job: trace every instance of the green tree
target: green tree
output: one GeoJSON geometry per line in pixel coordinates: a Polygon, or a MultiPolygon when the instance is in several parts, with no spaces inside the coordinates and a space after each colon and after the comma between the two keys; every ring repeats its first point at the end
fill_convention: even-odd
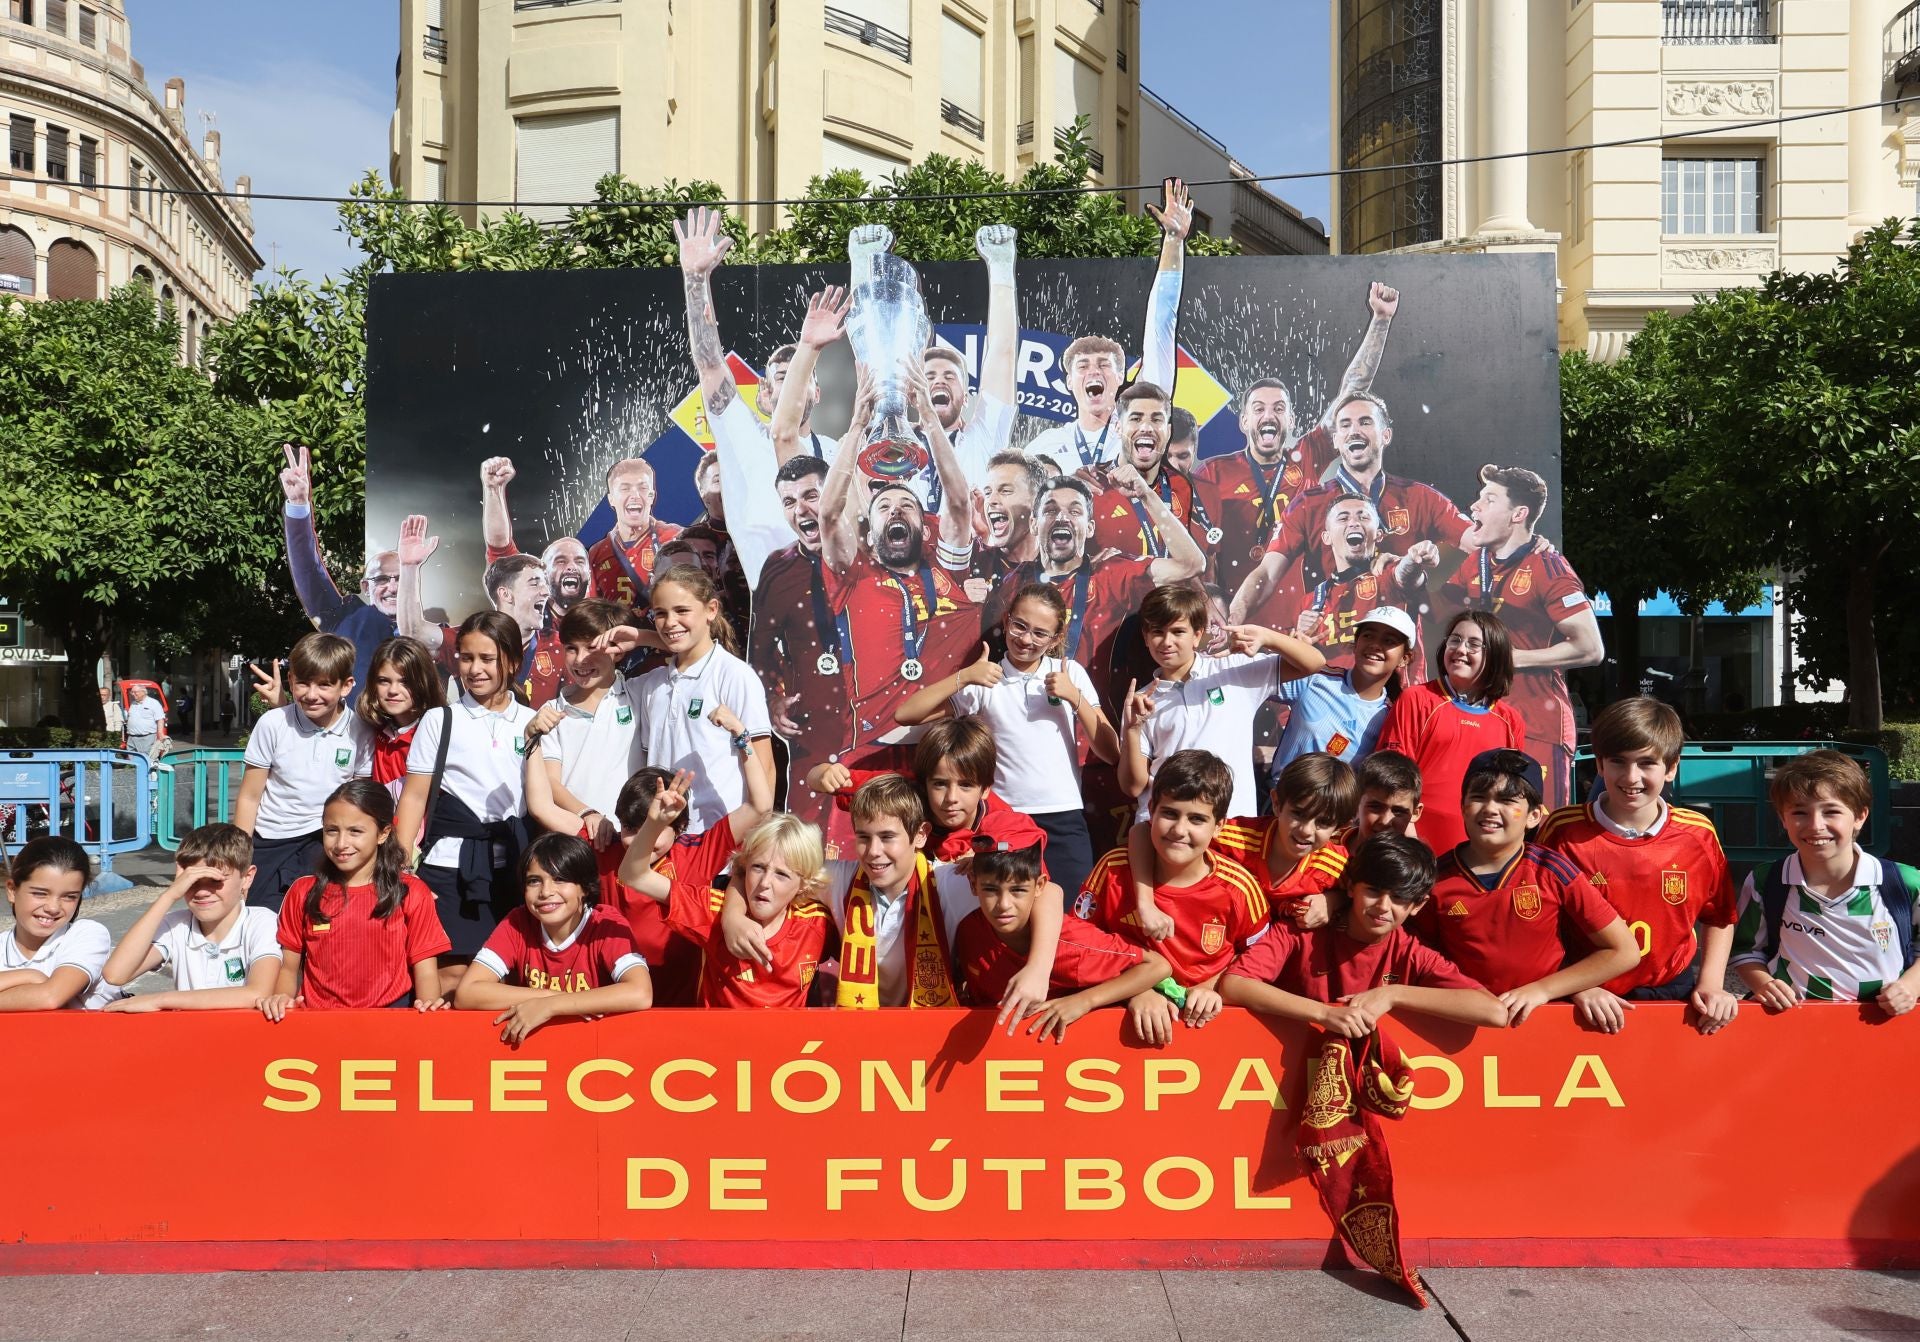
{"type": "Polygon", "coordinates": [[[72,725],[99,724],[95,662],[118,636],[134,634],[182,637],[202,648],[233,645],[268,630],[278,644],[295,628],[287,600],[268,582],[281,566],[279,530],[271,503],[275,464],[255,407],[218,394],[200,370],[179,363],[179,328],[170,311],[156,313],[150,288],[130,284],[103,302],[0,303],[0,516],[0,582],[32,621],[61,637],[69,659],[62,678],[62,717],[72,725]]]}

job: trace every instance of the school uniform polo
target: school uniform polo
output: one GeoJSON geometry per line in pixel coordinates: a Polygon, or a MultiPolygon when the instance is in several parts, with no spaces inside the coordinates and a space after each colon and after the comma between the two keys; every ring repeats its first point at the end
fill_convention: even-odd
{"type": "Polygon", "coordinates": [[[631,774],[645,763],[644,743],[639,734],[634,687],[618,672],[614,682],[590,713],[556,699],[564,716],[558,725],[540,741],[545,760],[559,765],[562,785],[588,808],[612,817],[619,794],[631,774]]]}
{"type": "MultiPolygon", "coordinates": [[[[1187,679],[1176,681],[1157,679],[1140,687],[1155,692],[1155,709],[1142,726],[1139,749],[1152,762],[1151,773],[1171,754],[1188,749],[1206,750],[1226,762],[1234,776],[1234,794],[1227,814],[1249,816],[1258,813],[1258,790],[1252,760],[1256,718],[1265,700],[1280,693],[1285,662],[1278,654],[1212,656],[1196,655],[1187,679]]],[[[1151,783],[1139,798],[1135,817],[1144,822],[1150,815],[1151,783]]]]}
{"type": "Polygon", "coordinates": [[[698,835],[719,822],[745,801],[743,773],[728,733],[706,719],[714,707],[724,703],[740,720],[750,737],[767,737],[771,732],[765,687],[747,663],[717,645],[684,672],[670,665],[655,668],[640,679],[638,714],[647,765],[670,771],[689,770],[695,777],[689,800],[689,833],[698,835]]]}
{"type": "MultiPolygon", "coordinates": [[[[503,821],[520,815],[524,809],[524,762],[526,729],[535,711],[513,699],[498,713],[485,709],[463,690],[451,708],[452,729],[441,791],[456,798],[481,821],[503,821]]],[[[432,775],[446,712],[432,709],[418,723],[408,758],[407,773],[432,775]]],[[[462,839],[447,836],[436,841],[426,855],[425,865],[457,869],[462,839]]]]}
{"type": "Polygon", "coordinates": [[[51,978],[56,968],[77,967],[88,977],[86,987],[66,1004],[69,1008],[81,1006],[98,986],[112,945],[112,935],[104,924],[88,919],[76,919],[58,930],[30,955],[21,948],[14,932],[0,934],[0,972],[31,968],[51,978]]]}
{"type": "Polygon", "coordinates": [[[173,975],[176,990],[197,990],[244,986],[255,963],[262,958],[281,959],[276,915],[266,908],[246,907],[225,936],[216,942],[206,936],[188,909],[176,909],[164,917],[152,944],[163,956],[159,971],[173,975]]]}
{"type": "Polygon", "coordinates": [[[1001,659],[1002,680],[995,686],[963,686],[949,699],[956,713],[977,716],[992,734],[999,750],[993,788],[1011,808],[1031,814],[1077,811],[1082,808],[1077,742],[1078,714],[1066,701],[1048,702],[1046,676],[1063,671],[1085,700],[1097,708],[1100,696],[1080,663],[1048,657],[1037,662],[1032,672],[1018,672],[1009,659],[1001,659]]]}
{"type": "Polygon", "coordinates": [[[267,769],[268,776],[255,821],[254,836],[261,840],[291,839],[313,834],[320,829],[325,800],[343,783],[372,773],[374,746],[373,731],[343,704],[333,723],[323,728],[314,723],[298,705],[289,704],[265,714],[250,734],[244,758],[247,767],[267,769]]]}

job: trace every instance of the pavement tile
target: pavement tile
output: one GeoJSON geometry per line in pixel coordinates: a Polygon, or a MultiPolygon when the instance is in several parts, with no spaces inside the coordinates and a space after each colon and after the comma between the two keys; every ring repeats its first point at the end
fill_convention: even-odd
{"type": "Polygon", "coordinates": [[[1180,1337],[1215,1342],[1270,1342],[1277,1336],[1289,1342],[1349,1342],[1357,1338],[1391,1337],[1397,1342],[1453,1341],[1457,1337],[1440,1308],[1416,1309],[1403,1291],[1371,1272],[1300,1270],[1260,1271],[1196,1270],[1162,1272],[1180,1337]]]}
{"type": "Polygon", "coordinates": [[[820,1339],[824,1342],[862,1342],[863,1338],[898,1342],[908,1299],[909,1272],[884,1270],[853,1272],[786,1270],[677,1270],[661,1272],[643,1314],[630,1320],[629,1342],[679,1342],[698,1337],[723,1337],[729,1342],[746,1342],[750,1339],[820,1339]]]}
{"type": "Polygon", "coordinates": [[[375,1315],[403,1283],[396,1275],[372,1272],[308,1273],[149,1274],[120,1277],[64,1276],[0,1280],[0,1339],[19,1339],[112,1338],[125,1342],[151,1342],[187,1338],[232,1342],[270,1339],[279,1342],[342,1337],[375,1315]]]}
{"type": "Polygon", "coordinates": [[[434,1342],[440,1339],[566,1337],[617,1339],[625,1337],[631,1320],[645,1309],[661,1274],[652,1271],[562,1272],[530,1271],[446,1271],[412,1273],[376,1315],[354,1331],[355,1338],[434,1342]]]}
{"type": "Polygon", "coordinates": [[[1150,1271],[1060,1272],[1012,1271],[917,1271],[912,1274],[906,1313],[905,1339],[931,1342],[935,1339],[981,1339],[993,1337],[1127,1338],[1132,1342],[1177,1341],[1179,1336],[1160,1273],[1150,1271]]]}
{"type": "Polygon", "coordinates": [[[1688,1285],[1723,1315],[1750,1332],[1761,1330],[1839,1331],[1854,1334],[1873,1331],[1920,1333],[1920,1273],[1834,1270],[1698,1270],[1684,1274],[1688,1285]]]}
{"type": "Polygon", "coordinates": [[[1690,1342],[1742,1342],[1743,1332],[1696,1293],[1688,1281],[1695,1273],[1678,1271],[1598,1269],[1430,1269],[1422,1273],[1434,1295],[1472,1342],[1529,1342],[1548,1335],[1558,1342],[1628,1342],[1686,1336],[1690,1342]]]}

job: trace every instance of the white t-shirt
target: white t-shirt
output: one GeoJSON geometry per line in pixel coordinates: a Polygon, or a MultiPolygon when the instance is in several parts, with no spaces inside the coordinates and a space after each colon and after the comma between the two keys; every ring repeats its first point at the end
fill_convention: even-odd
{"type": "Polygon", "coordinates": [[[984,482],[991,457],[1010,446],[1015,414],[1014,408],[985,392],[976,392],[970,417],[953,440],[955,455],[970,485],[976,486],[984,482]]]}
{"type": "MultiPolygon", "coordinates": [[[[910,997],[911,983],[908,960],[914,939],[906,924],[907,902],[904,889],[892,899],[874,891],[875,936],[880,1002],[881,1007],[906,1006],[910,997]]],[[[959,922],[979,905],[965,876],[948,864],[936,864],[932,869],[935,896],[951,949],[959,922]]],[[[860,863],[846,859],[826,862],[826,903],[837,925],[844,928],[849,892],[860,863]]]]}
{"type": "Polygon", "coordinates": [[[699,834],[722,820],[745,800],[743,771],[727,733],[705,717],[717,704],[724,704],[737,715],[749,735],[756,738],[772,735],[765,687],[753,670],[742,660],[717,644],[685,673],[669,665],[653,669],[639,680],[637,698],[640,731],[647,764],[671,771],[687,769],[695,775],[689,802],[688,834],[699,834]]]}
{"type": "Polygon", "coordinates": [[[1025,448],[1027,455],[1047,460],[1059,474],[1069,476],[1086,467],[1112,463],[1118,456],[1119,432],[1116,413],[1104,430],[1084,431],[1075,420],[1046,429],[1029,441],[1025,448]]]}
{"type": "Polygon", "coordinates": [[[624,676],[616,672],[616,679],[591,714],[585,714],[556,699],[566,717],[540,741],[544,759],[559,765],[563,786],[589,808],[611,818],[620,792],[633,773],[645,763],[644,744],[638,730],[638,715],[633,694],[624,676]]]}
{"type": "Polygon", "coordinates": [[[88,919],[76,919],[54,933],[30,956],[21,948],[13,931],[0,935],[0,972],[31,968],[51,978],[55,970],[62,967],[75,967],[87,975],[87,986],[66,1005],[71,1008],[86,1003],[101,981],[101,976],[112,946],[112,935],[104,924],[88,919]]]}
{"type": "Polygon", "coordinates": [[[125,709],[125,725],[127,734],[133,736],[156,735],[165,715],[161,703],[150,697],[145,699],[131,701],[125,709]]]}
{"type": "MultiPolygon", "coordinates": [[[[720,461],[721,490],[728,528],[750,587],[757,586],[761,568],[769,555],[796,539],[786,521],[774,481],[778,466],[769,427],[759,419],[742,394],[735,394],[721,414],[707,419],[720,461]]],[[[828,436],[810,433],[802,436],[802,451],[811,453],[816,447],[823,460],[830,464],[838,450],[838,441],[828,436]]]]}
{"type": "Polygon", "coordinates": [[[1012,809],[1034,814],[1081,810],[1083,804],[1077,748],[1077,713],[1067,702],[1048,703],[1046,676],[1061,669],[1086,701],[1098,707],[1099,697],[1085,670],[1076,662],[1044,657],[1029,674],[1017,671],[1008,659],[1001,660],[1002,680],[996,687],[962,686],[949,700],[956,714],[976,715],[994,736],[998,757],[993,788],[1012,809]]]}
{"type": "Polygon", "coordinates": [[[246,906],[227,935],[217,943],[210,942],[187,909],[176,909],[164,917],[153,943],[162,956],[161,972],[171,972],[178,991],[243,986],[256,961],[265,958],[281,959],[282,953],[277,940],[277,915],[270,909],[246,906]]]}
{"type": "MultiPolygon", "coordinates": [[[[1278,693],[1285,663],[1278,654],[1211,656],[1197,655],[1185,681],[1155,680],[1156,706],[1141,729],[1140,749],[1150,762],[1149,780],[1161,761],[1183,749],[1206,749],[1226,762],[1234,774],[1234,792],[1228,816],[1255,816],[1259,796],[1252,761],[1255,719],[1266,699],[1278,693]]],[[[1150,812],[1151,782],[1138,799],[1136,819],[1147,820],[1150,812]]]]}
{"type": "MultiPolygon", "coordinates": [[[[463,688],[451,709],[452,730],[442,785],[443,793],[457,798],[482,821],[505,820],[524,812],[524,774],[525,730],[535,711],[513,699],[499,714],[484,709],[463,688]]],[[[446,712],[438,709],[427,712],[416,728],[407,763],[407,774],[432,775],[446,712]]],[[[461,839],[450,837],[437,840],[424,858],[428,866],[458,867],[461,839]]]]}
{"type": "Polygon", "coordinates": [[[372,730],[343,704],[333,724],[326,728],[317,727],[297,705],[289,704],[264,714],[250,735],[244,757],[246,766],[268,769],[266,787],[259,806],[254,830],[256,838],[274,840],[307,836],[319,830],[325,801],[342,783],[372,772],[374,741],[372,730]]]}

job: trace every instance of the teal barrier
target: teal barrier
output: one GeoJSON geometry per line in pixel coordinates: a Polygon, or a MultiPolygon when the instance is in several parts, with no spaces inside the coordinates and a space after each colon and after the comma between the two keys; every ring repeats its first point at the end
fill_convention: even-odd
{"type": "Polygon", "coordinates": [[[244,768],[244,751],[237,749],[195,748],[166,753],[156,768],[156,841],[168,851],[179,851],[183,834],[206,824],[230,821],[244,768]],[[183,774],[189,822],[181,828],[183,774]]]}
{"type": "Polygon", "coordinates": [[[0,804],[12,809],[7,838],[10,850],[43,832],[68,837],[83,845],[98,864],[100,873],[87,888],[88,895],[128,889],[132,883],[112,871],[114,855],[144,850],[152,841],[153,765],[143,756],[127,750],[51,751],[0,751],[0,804]],[[115,795],[123,783],[130,795],[123,804],[115,795]]]}

